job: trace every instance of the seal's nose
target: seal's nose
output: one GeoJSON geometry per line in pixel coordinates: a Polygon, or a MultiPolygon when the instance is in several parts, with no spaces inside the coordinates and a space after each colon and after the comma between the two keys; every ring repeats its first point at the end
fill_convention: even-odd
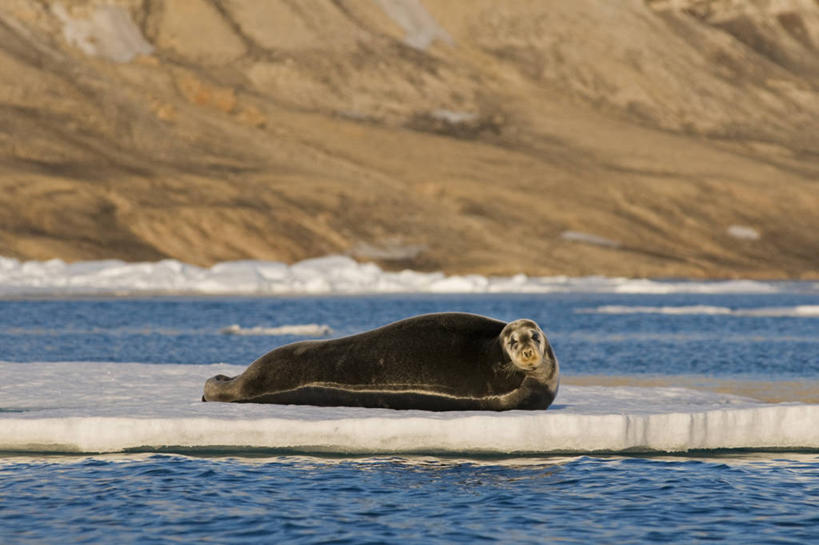
{"type": "Polygon", "coordinates": [[[534,355],[534,351],[530,348],[527,348],[522,351],[522,356],[527,359],[531,359],[534,355]]]}

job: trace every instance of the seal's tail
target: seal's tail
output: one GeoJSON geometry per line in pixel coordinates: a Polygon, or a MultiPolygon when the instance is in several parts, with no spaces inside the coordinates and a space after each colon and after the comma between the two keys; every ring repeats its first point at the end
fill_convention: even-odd
{"type": "Polygon", "coordinates": [[[223,375],[217,375],[207,380],[204,386],[204,392],[202,397],[202,401],[234,401],[236,397],[234,392],[232,391],[235,387],[234,378],[223,375]]]}

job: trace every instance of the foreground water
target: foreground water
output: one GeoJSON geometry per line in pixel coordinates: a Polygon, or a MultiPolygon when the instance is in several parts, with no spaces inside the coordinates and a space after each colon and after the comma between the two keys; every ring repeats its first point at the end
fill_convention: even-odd
{"type": "Polygon", "coordinates": [[[554,540],[571,543],[706,542],[812,544],[819,536],[819,458],[815,455],[749,455],[694,458],[572,457],[483,461],[433,458],[322,459],[313,457],[245,458],[193,458],[174,455],[53,459],[7,459],[0,467],[0,533],[3,543],[152,543],[205,541],[223,543],[474,543],[479,542],[542,543],[554,540]]]}
{"type": "MultiPolygon", "coordinates": [[[[551,539],[572,542],[660,542],[807,543],[819,540],[819,456],[814,452],[699,452],[682,456],[627,456],[595,455],[514,458],[447,456],[322,457],[255,451],[176,452],[80,456],[8,453],[0,457],[0,543],[157,543],[170,541],[348,543],[544,542],[551,539]]],[[[548,334],[561,361],[564,381],[658,383],[715,389],[753,383],[760,390],[773,381],[779,401],[795,394],[789,385],[803,385],[798,395],[815,397],[819,368],[819,294],[788,292],[765,294],[689,294],[647,295],[585,294],[435,296],[429,295],[287,298],[214,298],[56,299],[0,301],[0,359],[35,367],[38,362],[104,362],[109,365],[143,362],[157,365],[219,363],[243,365],[274,346],[301,339],[281,327],[316,323],[315,334],[346,335],[418,313],[448,310],[475,312],[507,320],[525,316],[537,320],[548,334]]],[[[82,387],[82,372],[61,387],[66,392],[82,387]]]]}

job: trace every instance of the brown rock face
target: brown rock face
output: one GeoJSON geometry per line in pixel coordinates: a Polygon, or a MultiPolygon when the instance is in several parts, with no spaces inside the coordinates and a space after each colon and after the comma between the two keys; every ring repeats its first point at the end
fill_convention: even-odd
{"type": "Polygon", "coordinates": [[[257,2],[253,0],[4,0],[0,12],[0,255],[31,258],[154,260],[169,257],[198,264],[245,258],[294,261],[335,252],[387,267],[492,274],[819,278],[819,3],[806,0],[681,0],[540,2],[536,1],[361,0],[257,2]]]}

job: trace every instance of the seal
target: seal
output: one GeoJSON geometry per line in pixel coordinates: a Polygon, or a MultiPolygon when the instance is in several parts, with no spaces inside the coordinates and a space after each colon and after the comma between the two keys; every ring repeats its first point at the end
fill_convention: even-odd
{"type": "Polygon", "coordinates": [[[556,396],[559,382],[559,365],[551,346],[538,324],[531,320],[521,319],[507,323],[479,315],[463,313],[437,313],[411,317],[364,333],[336,339],[297,342],[274,349],[253,362],[242,374],[232,378],[220,375],[207,379],[202,401],[266,403],[326,406],[343,406],[440,411],[457,410],[532,410],[548,408],[556,396]]]}

